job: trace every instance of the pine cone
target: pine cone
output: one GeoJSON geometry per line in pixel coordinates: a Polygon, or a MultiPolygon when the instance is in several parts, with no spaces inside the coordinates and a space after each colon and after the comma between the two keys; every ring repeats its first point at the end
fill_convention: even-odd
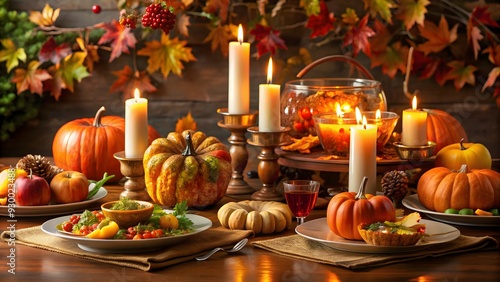
{"type": "Polygon", "coordinates": [[[33,175],[36,175],[46,179],[50,184],[50,181],[55,175],[63,170],[51,164],[50,161],[43,156],[39,155],[34,155],[28,154],[19,160],[16,166],[17,167],[24,170],[30,174],[30,169],[33,175]]]}
{"type": "Polygon", "coordinates": [[[403,199],[406,195],[408,191],[408,185],[409,179],[404,171],[393,170],[393,171],[388,172],[382,177],[381,182],[382,190],[385,196],[389,197],[395,204],[403,199]]]}

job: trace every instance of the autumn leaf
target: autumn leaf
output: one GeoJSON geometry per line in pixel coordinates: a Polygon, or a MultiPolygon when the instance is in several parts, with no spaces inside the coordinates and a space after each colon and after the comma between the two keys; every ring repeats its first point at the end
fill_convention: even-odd
{"type": "Polygon", "coordinates": [[[352,26],[357,24],[359,20],[359,18],[357,15],[355,10],[350,8],[346,8],[346,12],[341,15],[342,21],[344,24],[352,26]]]}
{"type": "Polygon", "coordinates": [[[422,52],[426,55],[430,53],[435,53],[439,52],[447,47],[457,39],[457,35],[458,23],[449,31],[448,23],[445,17],[442,15],[438,27],[433,22],[425,20],[425,26],[418,26],[421,36],[429,40],[422,44],[418,45],[417,49],[422,52]]]}
{"type": "Polygon", "coordinates": [[[145,47],[137,51],[137,54],[143,56],[149,56],[147,69],[149,73],[153,73],[160,69],[165,79],[171,71],[172,72],[180,77],[182,76],[183,62],[195,61],[196,59],[192,54],[192,49],[184,46],[188,43],[177,38],[170,39],[168,35],[162,34],[161,41],[154,40],[145,43],[145,47]]]}
{"type": "Polygon", "coordinates": [[[158,90],[151,84],[150,79],[146,72],[147,71],[138,72],[140,71],[134,71],[126,64],[123,69],[112,73],[119,78],[110,86],[109,92],[120,92],[124,93],[124,99],[132,97],[135,89],[138,89],[141,93],[148,92],[154,92],[158,90]]]}
{"type": "Polygon", "coordinates": [[[222,23],[225,23],[227,19],[229,6],[229,0],[208,0],[203,10],[205,12],[211,14],[217,14],[220,19],[222,23]]]}
{"type": "Polygon", "coordinates": [[[436,72],[442,63],[442,61],[439,57],[435,57],[425,56],[422,52],[415,50],[413,53],[413,60],[412,71],[418,74],[420,79],[428,79],[432,77],[436,72]]]}
{"type": "Polygon", "coordinates": [[[112,49],[109,61],[110,62],[119,57],[123,53],[130,53],[129,48],[134,48],[137,41],[134,35],[131,31],[132,29],[126,27],[119,24],[119,21],[114,20],[110,23],[103,23],[98,25],[98,27],[102,28],[106,31],[99,40],[97,44],[102,45],[100,44],[110,43],[110,46],[112,49]]]}
{"type": "Polygon", "coordinates": [[[42,46],[39,54],[39,58],[41,63],[45,62],[50,61],[54,64],[58,64],[62,59],[69,55],[72,51],[68,43],[63,43],[58,46],[53,36],[52,35],[42,46]]]}
{"type": "Polygon", "coordinates": [[[392,17],[391,8],[393,8],[396,6],[393,0],[363,0],[365,5],[364,4],[364,9],[369,11],[371,17],[374,18],[378,15],[384,20],[389,23],[392,24],[392,17]]]}
{"type": "Polygon", "coordinates": [[[470,15],[469,22],[474,26],[478,25],[480,23],[490,26],[499,28],[500,26],[497,22],[493,20],[489,11],[488,10],[488,6],[486,5],[484,6],[477,6],[475,7],[470,15]]]}
{"type": "Polygon", "coordinates": [[[328,8],[324,1],[320,1],[320,11],[317,15],[313,15],[309,16],[306,27],[312,30],[311,35],[310,33],[310,38],[314,38],[328,34],[328,32],[334,28],[333,23],[334,25],[335,19],[334,14],[329,12],[328,8]]]}
{"type": "Polygon", "coordinates": [[[303,8],[304,8],[305,11],[307,16],[309,17],[312,15],[318,15],[320,12],[320,1],[322,2],[324,1],[318,0],[300,0],[299,6],[303,8]]]}
{"type": "Polygon", "coordinates": [[[190,110],[186,116],[179,119],[177,121],[175,128],[175,132],[180,133],[181,133],[186,130],[190,130],[195,131],[197,130],[197,125],[195,121],[192,117],[190,110]]]}
{"type": "Polygon", "coordinates": [[[398,11],[396,13],[396,17],[401,20],[402,20],[407,30],[410,30],[416,23],[420,26],[424,26],[425,15],[427,12],[426,6],[430,4],[430,0],[401,0],[398,11]]]}
{"type": "Polygon", "coordinates": [[[211,42],[211,49],[213,53],[219,47],[223,55],[228,57],[229,47],[229,40],[237,38],[237,32],[238,26],[231,24],[226,25],[220,25],[214,28],[212,28],[209,34],[205,39],[204,42],[211,42]]]}
{"type": "Polygon", "coordinates": [[[375,55],[376,57],[378,53],[384,52],[389,44],[392,38],[392,35],[385,24],[378,20],[373,21],[373,27],[375,34],[375,35],[369,38],[371,53],[375,55]]]}
{"type": "Polygon", "coordinates": [[[467,31],[467,36],[468,40],[473,47],[474,57],[477,61],[478,55],[481,49],[480,42],[484,37],[481,33],[481,31],[478,27],[474,26],[468,26],[467,31]]]}
{"type": "Polygon", "coordinates": [[[448,65],[451,69],[446,76],[446,80],[454,80],[454,85],[457,91],[459,90],[467,83],[471,85],[475,85],[475,77],[474,72],[477,71],[477,67],[470,65],[465,66],[464,62],[454,60],[456,61],[449,62],[448,65]]]}
{"type": "Polygon", "coordinates": [[[99,62],[100,58],[98,52],[98,46],[93,44],[89,44],[85,43],[83,38],[79,37],[75,40],[80,48],[86,55],[85,59],[84,64],[87,68],[89,72],[92,72],[93,70],[94,63],[99,62]]]}
{"type": "Polygon", "coordinates": [[[19,68],[15,70],[15,73],[11,81],[16,84],[17,94],[19,94],[29,89],[30,92],[39,94],[41,97],[43,94],[43,81],[51,78],[50,74],[44,69],[40,69],[39,67],[41,63],[35,60],[30,62],[27,69],[19,68]]]}
{"type": "Polygon", "coordinates": [[[500,66],[500,44],[495,44],[494,46],[490,46],[483,51],[484,54],[489,54],[488,56],[488,60],[493,64],[497,66],[500,66]]]}
{"type": "Polygon", "coordinates": [[[189,31],[188,27],[190,26],[190,18],[189,16],[184,14],[180,14],[176,23],[177,30],[178,30],[180,34],[186,37],[189,37],[189,31]]]}
{"type": "Polygon", "coordinates": [[[35,11],[30,11],[29,20],[34,23],[42,27],[48,27],[53,26],[59,15],[60,11],[60,9],[58,8],[54,10],[48,3],[46,3],[42,11],[43,12],[35,11]]]}
{"type": "Polygon", "coordinates": [[[260,24],[257,24],[254,29],[252,29],[249,33],[255,36],[255,41],[259,43],[257,43],[257,48],[258,52],[257,54],[257,58],[269,52],[273,55],[275,54],[277,48],[280,48],[286,50],[287,48],[285,44],[284,40],[279,37],[281,31],[277,30],[274,30],[270,27],[264,26],[260,24]]]}
{"type": "Polygon", "coordinates": [[[83,52],[74,52],[62,60],[61,63],[50,67],[49,72],[52,76],[51,87],[50,91],[52,96],[57,100],[60,98],[62,89],[66,89],[70,91],[70,92],[74,92],[74,80],[80,83],[82,79],[89,76],[87,70],[83,64],[86,54],[83,52]]]}
{"type": "Polygon", "coordinates": [[[369,41],[368,43],[368,38],[374,35],[376,33],[367,25],[368,21],[368,13],[360,20],[357,26],[353,26],[345,35],[343,42],[343,46],[352,45],[353,53],[353,58],[362,50],[367,56],[371,56],[371,51],[369,41]]]}
{"type": "Polygon", "coordinates": [[[488,78],[484,84],[482,90],[482,92],[484,92],[486,88],[493,86],[496,80],[500,75],[500,67],[495,67],[489,72],[488,77],[488,78]]]}
{"type": "Polygon", "coordinates": [[[25,54],[24,48],[17,48],[17,47],[14,42],[10,39],[1,39],[0,42],[4,48],[3,50],[0,50],[0,62],[6,62],[7,70],[9,72],[14,68],[18,66],[19,65],[19,61],[25,62],[27,57],[26,52],[25,54]]]}
{"type": "Polygon", "coordinates": [[[373,68],[378,66],[382,66],[382,72],[393,79],[399,69],[403,75],[406,71],[407,60],[409,48],[406,46],[402,46],[401,42],[396,42],[390,46],[387,46],[385,52],[377,54],[376,56],[371,57],[371,67],[373,68]]]}

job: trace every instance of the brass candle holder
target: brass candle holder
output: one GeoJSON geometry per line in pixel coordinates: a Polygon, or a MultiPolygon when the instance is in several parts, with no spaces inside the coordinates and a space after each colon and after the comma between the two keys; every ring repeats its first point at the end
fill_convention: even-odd
{"type": "Polygon", "coordinates": [[[257,112],[246,114],[229,114],[227,108],[221,108],[216,111],[223,116],[223,120],[218,122],[219,127],[226,129],[230,132],[230,136],[228,140],[231,145],[230,150],[232,170],[232,176],[227,189],[226,194],[230,195],[249,194],[255,192],[255,189],[250,186],[244,179],[243,172],[247,164],[249,155],[246,146],[246,141],[245,134],[248,128],[256,124],[256,120],[257,112]]]}
{"type": "Polygon", "coordinates": [[[121,192],[120,197],[126,197],[133,200],[152,201],[148,193],[147,192],[144,177],[143,158],[127,158],[124,151],[121,151],[114,154],[114,158],[120,162],[120,171],[127,179],[123,186],[125,190],[121,192]]]}
{"type": "Polygon", "coordinates": [[[259,161],[258,168],[258,174],[260,179],[263,184],[260,190],[257,191],[252,194],[251,198],[255,200],[270,201],[284,201],[284,196],[276,191],[275,187],[275,183],[279,176],[279,166],[278,162],[279,157],[274,151],[276,147],[287,145],[291,143],[288,133],[291,129],[288,127],[281,127],[279,132],[260,132],[257,126],[248,128],[248,130],[251,134],[251,138],[247,142],[251,145],[260,147],[261,150],[258,156],[259,161]]]}

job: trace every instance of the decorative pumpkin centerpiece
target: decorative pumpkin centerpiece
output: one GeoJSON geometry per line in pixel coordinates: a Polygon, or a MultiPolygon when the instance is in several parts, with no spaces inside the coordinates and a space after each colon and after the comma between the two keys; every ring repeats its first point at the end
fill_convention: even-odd
{"type": "Polygon", "coordinates": [[[213,136],[207,137],[203,132],[186,130],[181,133],[173,132],[169,133],[167,137],[155,139],[146,150],[143,161],[145,174],[145,182],[148,193],[154,202],[165,206],[174,207],[176,203],[180,203],[186,200],[188,206],[200,208],[209,206],[219,201],[225,195],[232,173],[230,154],[226,146],[213,136]]]}
{"type": "Polygon", "coordinates": [[[459,170],[463,164],[467,164],[469,169],[491,169],[492,163],[491,155],[488,149],[483,145],[479,143],[464,143],[464,138],[458,143],[449,145],[440,150],[436,156],[435,162],[435,166],[440,167],[445,167],[452,170],[459,170]]]}
{"type": "Polygon", "coordinates": [[[363,240],[357,228],[361,224],[368,224],[376,222],[395,221],[396,210],[392,202],[388,197],[380,195],[365,194],[365,190],[367,178],[365,177],[357,194],[353,192],[343,192],[336,195],[330,200],[327,210],[326,216],[328,225],[331,231],[335,234],[346,239],[355,240],[363,240]]]}
{"type": "Polygon", "coordinates": [[[418,197],[423,206],[432,211],[443,212],[447,209],[451,208],[459,210],[464,208],[488,210],[495,208],[500,207],[500,173],[490,169],[468,170],[468,166],[464,164],[459,171],[454,171],[444,167],[436,167],[429,170],[422,175],[418,182],[417,189],[418,197]]]}
{"type": "Polygon", "coordinates": [[[460,142],[461,139],[464,139],[464,142],[467,142],[467,135],[463,127],[458,120],[448,113],[442,110],[436,109],[422,109],[428,114],[427,121],[427,135],[428,141],[436,142],[436,146],[432,154],[435,155],[443,148],[451,144],[460,142]]]}
{"type": "MultiPolygon", "coordinates": [[[[109,182],[118,182],[123,176],[120,171],[120,164],[113,156],[114,153],[124,150],[125,146],[125,119],[118,116],[103,116],[105,108],[101,107],[97,112],[94,118],[84,118],[71,121],[63,125],[57,132],[53,140],[52,149],[54,161],[55,165],[64,170],[75,171],[81,172],[86,175],[88,179],[96,180],[101,179],[105,172],[117,176],[109,182]]],[[[161,135],[151,126],[148,127],[148,142],[150,143],[161,135]]]]}

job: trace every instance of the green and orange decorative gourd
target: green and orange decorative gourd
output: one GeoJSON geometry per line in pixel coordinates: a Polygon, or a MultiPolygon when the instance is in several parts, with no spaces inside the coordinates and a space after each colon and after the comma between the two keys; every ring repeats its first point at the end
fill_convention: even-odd
{"type": "Polygon", "coordinates": [[[185,200],[190,207],[203,208],[215,204],[225,195],[232,173],[230,154],[226,146],[215,137],[208,137],[201,131],[194,131],[186,130],[181,133],[172,132],[165,138],[157,138],[147,149],[144,156],[145,183],[148,193],[154,202],[165,206],[172,207],[185,200]]]}
{"type": "Polygon", "coordinates": [[[422,175],[418,181],[417,190],[419,200],[424,207],[432,211],[443,212],[447,209],[451,208],[459,210],[463,208],[488,210],[500,207],[500,173],[490,169],[486,169],[468,170],[467,164],[463,164],[458,172],[444,167],[436,167],[429,170],[422,175]]]}
{"type": "MultiPolygon", "coordinates": [[[[53,140],[52,149],[54,161],[55,165],[64,170],[82,172],[88,179],[97,180],[101,179],[106,171],[110,175],[116,175],[113,179],[109,181],[110,183],[119,181],[123,176],[120,171],[120,162],[114,158],[113,154],[124,150],[125,146],[124,134],[125,126],[125,119],[119,116],[103,116],[105,108],[101,107],[97,112],[94,118],[84,118],[71,121],[63,125],[57,132],[53,140]]],[[[155,139],[160,137],[158,131],[151,126],[148,127],[148,142],[150,143],[155,139]]]]}
{"type": "Polygon", "coordinates": [[[351,240],[363,240],[357,228],[359,224],[370,224],[376,222],[395,221],[396,210],[391,200],[387,196],[379,195],[365,194],[365,188],[367,179],[365,176],[358,193],[350,192],[343,192],[336,195],[330,200],[327,210],[327,223],[331,231],[335,234],[343,238],[351,240]]]}

